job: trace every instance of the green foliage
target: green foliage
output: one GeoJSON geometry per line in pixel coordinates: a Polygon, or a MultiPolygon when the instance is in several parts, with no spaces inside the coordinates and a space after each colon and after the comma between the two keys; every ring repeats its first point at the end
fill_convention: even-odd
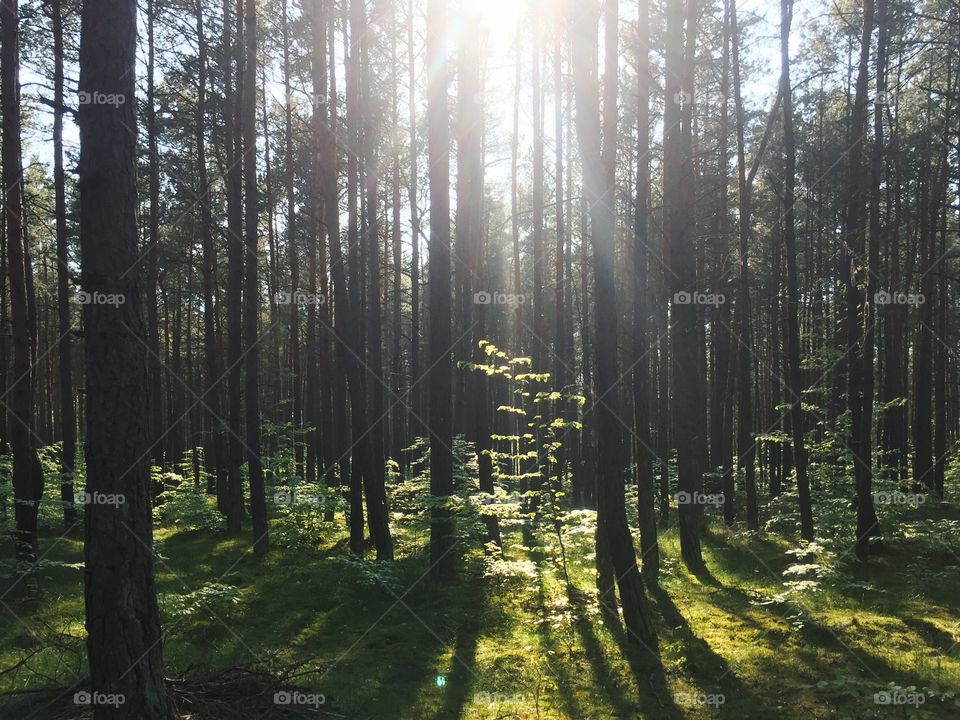
{"type": "Polygon", "coordinates": [[[460,362],[460,367],[506,383],[509,393],[514,399],[512,404],[502,404],[497,409],[506,419],[513,432],[491,434],[491,448],[485,451],[492,461],[495,493],[482,499],[482,512],[509,521],[519,509],[521,519],[535,525],[542,519],[548,519],[562,545],[562,516],[565,491],[559,454],[567,438],[582,429],[579,414],[586,402],[584,395],[569,388],[550,388],[551,375],[547,372],[534,372],[532,358],[511,356],[485,339],[477,344],[486,359],[486,363],[460,362]],[[513,502],[514,492],[520,497],[519,508],[513,502]]]}
{"type": "Polygon", "coordinates": [[[172,526],[185,529],[219,531],[225,528],[225,518],[216,508],[216,501],[214,497],[176,473],[169,472],[155,475],[162,483],[163,491],[159,494],[153,513],[155,522],[161,525],[172,526]]]}
{"type": "Polygon", "coordinates": [[[162,616],[167,621],[180,620],[213,613],[216,617],[229,616],[231,610],[240,603],[240,591],[236,587],[218,582],[211,582],[204,584],[196,590],[185,593],[162,593],[157,597],[162,616]]]}

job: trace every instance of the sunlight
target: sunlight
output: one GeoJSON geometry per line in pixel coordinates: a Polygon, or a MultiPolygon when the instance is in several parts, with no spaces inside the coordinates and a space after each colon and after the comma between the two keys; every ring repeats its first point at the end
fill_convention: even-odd
{"type": "Polygon", "coordinates": [[[462,33],[475,32],[479,29],[489,33],[492,43],[497,47],[505,40],[511,45],[521,13],[527,4],[526,0],[467,0],[452,16],[452,38],[454,42],[462,33]]]}

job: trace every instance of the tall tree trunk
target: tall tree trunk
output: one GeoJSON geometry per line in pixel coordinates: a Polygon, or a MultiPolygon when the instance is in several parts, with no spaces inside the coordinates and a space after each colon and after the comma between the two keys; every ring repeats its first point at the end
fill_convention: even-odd
{"type": "Polygon", "coordinates": [[[21,157],[21,134],[19,78],[19,13],[18,0],[3,0],[0,9],[0,110],[2,114],[2,156],[3,198],[6,223],[6,255],[10,286],[11,328],[14,354],[13,365],[14,384],[8,391],[12,397],[9,406],[9,436],[13,462],[13,483],[15,510],[15,542],[17,559],[28,564],[36,557],[38,542],[37,528],[39,505],[44,489],[34,442],[33,391],[34,383],[32,327],[36,324],[31,318],[32,272],[28,253],[23,202],[23,177],[21,157]]]}
{"type": "MultiPolygon", "coordinates": [[[[328,337],[325,332],[318,333],[317,323],[324,329],[330,326],[330,309],[331,299],[328,286],[325,237],[330,233],[339,238],[339,227],[328,227],[329,220],[337,220],[337,211],[332,211],[329,205],[337,206],[336,197],[328,197],[326,193],[326,174],[329,167],[336,182],[337,155],[334,148],[331,156],[325,155],[326,129],[330,120],[331,112],[335,113],[333,94],[328,92],[327,34],[328,28],[328,4],[323,2],[314,3],[312,14],[312,80],[314,97],[313,138],[313,218],[315,225],[310,240],[309,265],[311,295],[315,296],[319,288],[321,303],[308,306],[307,349],[307,386],[308,402],[314,405],[309,411],[308,423],[312,429],[307,437],[308,453],[313,453],[327,490],[335,486],[336,447],[333,414],[332,367],[328,337]],[[317,448],[317,429],[319,425],[319,452],[317,448]]],[[[333,520],[332,504],[326,513],[326,520],[333,520]]]]}
{"type": "Polygon", "coordinates": [[[409,103],[410,161],[408,199],[410,207],[411,242],[411,327],[410,350],[410,382],[412,395],[411,402],[414,418],[419,426],[424,415],[423,396],[421,379],[420,344],[421,323],[420,306],[420,238],[421,232],[419,207],[418,162],[419,141],[417,135],[416,88],[416,74],[414,32],[414,0],[410,0],[408,11],[407,40],[408,50],[408,87],[409,103]]]}
{"type": "Polygon", "coordinates": [[[793,9],[793,0],[781,0],[781,83],[780,92],[782,101],[785,162],[785,172],[783,202],[784,208],[784,242],[787,266],[787,352],[790,424],[793,443],[793,462],[796,473],[801,523],[801,538],[813,541],[813,521],[804,437],[804,418],[802,405],[803,389],[801,371],[799,317],[799,296],[795,223],[795,198],[796,156],[793,120],[792,92],[790,76],[789,40],[793,9]]]}
{"type": "Polygon", "coordinates": [[[240,136],[240,110],[239,93],[236,89],[242,78],[242,0],[223,0],[223,76],[225,97],[224,108],[227,214],[227,252],[228,256],[226,300],[229,441],[227,456],[227,494],[225,508],[228,531],[240,533],[244,512],[244,494],[241,467],[243,461],[242,432],[242,294],[244,258],[242,200],[242,158],[240,136]],[[230,28],[234,22],[237,30],[235,41],[231,36],[230,28]],[[232,69],[236,69],[236,86],[231,82],[234,76],[232,69]]]}
{"type": "MultiPolygon", "coordinates": [[[[343,5],[346,18],[344,29],[345,64],[347,185],[347,251],[348,295],[352,308],[352,324],[356,324],[356,338],[349,350],[356,357],[341,359],[348,364],[363,364],[363,330],[362,326],[363,304],[360,283],[360,237],[359,230],[362,219],[359,214],[360,168],[358,152],[360,140],[360,38],[365,29],[363,0],[351,0],[343,5]]],[[[360,440],[367,429],[358,421],[365,408],[367,395],[365,374],[361,370],[356,377],[357,393],[350,392],[352,445],[349,484],[350,522],[350,549],[353,554],[362,556],[364,548],[363,483],[362,469],[364,465],[360,440]],[[360,408],[353,400],[359,397],[360,408]]],[[[331,64],[335,75],[335,64],[331,64]]]]}
{"type": "Polygon", "coordinates": [[[159,302],[158,298],[160,237],[159,232],[159,212],[160,176],[156,120],[155,71],[155,42],[154,38],[157,12],[156,0],[147,0],[147,25],[148,37],[146,122],[148,139],[149,195],[149,205],[148,214],[149,222],[146,253],[146,282],[147,324],[149,351],[150,392],[151,426],[154,443],[151,454],[154,464],[162,467],[164,463],[163,420],[161,357],[159,342],[159,302]]]}
{"type": "Polygon", "coordinates": [[[431,508],[431,562],[442,571],[449,571],[453,565],[452,549],[455,545],[454,521],[450,508],[443,506],[453,493],[452,414],[452,394],[450,351],[451,330],[450,325],[450,271],[449,142],[447,81],[447,25],[446,0],[427,0],[427,122],[430,187],[429,298],[429,369],[430,492],[438,506],[431,508]]]}
{"type": "MultiPolygon", "coordinates": [[[[303,393],[301,379],[300,344],[300,314],[297,296],[299,285],[299,251],[297,247],[297,221],[294,190],[294,163],[293,146],[290,35],[287,0],[282,1],[283,73],[285,96],[284,116],[285,120],[285,185],[287,209],[287,245],[291,284],[290,323],[289,331],[292,401],[292,423],[296,470],[297,476],[301,479],[305,478],[304,459],[304,440],[301,429],[303,422],[303,393]]],[[[315,296],[311,296],[307,301],[313,305],[315,296]]]]}
{"type": "Polygon", "coordinates": [[[54,121],[53,132],[57,270],[59,381],[60,400],[61,464],[60,498],[64,509],[64,528],[70,530],[79,519],[74,501],[74,468],[76,452],[76,421],[72,373],[72,330],[69,279],[69,243],[66,220],[65,176],[63,162],[64,66],[63,19],[62,0],[53,0],[51,7],[51,16],[54,40],[54,121]]]}
{"type": "Polygon", "coordinates": [[[219,382],[222,372],[216,323],[216,307],[215,296],[217,265],[217,252],[213,237],[208,178],[206,163],[205,121],[207,82],[207,46],[203,24],[204,10],[202,1],[196,0],[195,17],[198,45],[198,92],[194,127],[197,158],[197,189],[195,193],[199,206],[199,220],[202,243],[202,272],[204,352],[208,387],[206,391],[208,411],[210,425],[205,458],[207,470],[216,476],[214,483],[218,508],[222,512],[226,507],[226,482],[223,452],[222,413],[222,394],[219,382]]]}
{"type": "Polygon", "coordinates": [[[546,337],[543,283],[544,233],[544,153],[543,98],[541,65],[542,61],[542,40],[543,28],[540,21],[540,9],[535,2],[531,19],[532,47],[531,69],[533,134],[532,185],[532,226],[533,280],[532,355],[537,373],[545,371],[545,349],[549,348],[546,337]]]}
{"type": "Polygon", "coordinates": [[[649,52],[649,0],[640,0],[638,7],[638,92],[637,123],[638,127],[636,196],[635,204],[633,262],[634,280],[633,322],[633,387],[638,514],[643,572],[648,585],[656,584],[659,571],[659,554],[654,493],[650,423],[651,380],[650,376],[648,324],[649,309],[648,302],[649,245],[650,153],[649,108],[650,95],[649,52]]]}
{"type": "Polygon", "coordinates": [[[693,569],[703,564],[700,543],[702,508],[697,500],[702,484],[705,401],[701,367],[697,304],[677,301],[685,292],[688,300],[697,289],[694,210],[693,204],[692,111],[693,88],[692,45],[695,41],[695,28],[689,24],[689,18],[696,15],[691,6],[697,0],[669,0],[667,8],[666,61],[664,131],[664,256],[673,298],[670,308],[671,319],[672,395],[678,465],[678,486],[681,493],[679,507],[681,551],[685,563],[693,569]],[[689,25],[684,29],[685,14],[689,25]]]}
{"type": "Polygon", "coordinates": [[[102,703],[93,707],[95,720],[173,719],[177,716],[164,688],[160,625],[153,574],[153,545],[148,455],[153,439],[143,398],[149,391],[147,347],[139,272],[127,272],[138,261],[136,179],[135,96],[136,3],[131,0],[105,0],[82,4],[79,92],[115,94],[125,101],[120,105],[80,104],[78,118],[80,135],[79,187],[80,197],[81,284],[85,292],[114,294],[124,302],[114,305],[92,303],[84,305],[86,386],[86,454],[88,502],[85,523],[85,594],[87,645],[92,689],[99,693],[122,693],[125,701],[116,707],[102,703]]]}
{"type": "Polygon", "coordinates": [[[261,436],[259,398],[259,324],[261,297],[258,273],[259,245],[258,222],[259,209],[258,198],[256,138],[256,107],[257,31],[256,0],[245,0],[245,42],[246,54],[241,101],[241,113],[245,207],[245,239],[246,255],[244,282],[244,304],[243,331],[245,343],[245,361],[246,450],[250,488],[250,501],[253,531],[253,545],[255,553],[260,556],[265,554],[269,546],[264,481],[260,445],[261,436]]]}
{"type": "MultiPolygon", "coordinates": [[[[516,41],[517,48],[516,57],[516,76],[515,80],[511,150],[511,220],[513,291],[515,295],[522,294],[522,286],[520,262],[520,232],[519,227],[520,205],[520,187],[518,175],[519,161],[519,118],[522,69],[520,37],[518,33],[516,41]]],[[[521,355],[523,351],[523,303],[516,303],[513,339],[513,351],[515,355],[521,355]]]]}
{"type": "Polygon", "coordinates": [[[744,131],[745,117],[741,94],[739,50],[739,37],[736,0],[730,0],[730,9],[737,147],[739,199],[738,223],[739,239],[739,266],[736,317],[738,338],[737,379],[738,470],[743,471],[746,500],[747,526],[749,530],[759,530],[759,523],[755,472],[756,444],[753,437],[753,388],[749,250],[749,243],[751,223],[752,175],[748,177],[746,166],[744,131]]]}
{"type": "MultiPolygon", "coordinates": [[[[392,317],[391,380],[392,392],[397,399],[404,397],[402,332],[403,320],[402,311],[403,289],[402,277],[401,180],[401,163],[400,152],[401,146],[399,106],[400,89],[398,71],[401,61],[398,55],[397,44],[400,27],[398,15],[399,1],[393,3],[391,18],[392,24],[390,38],[392,67],[391,71],[392,101],[390,146],[392,151],[391,206],[392,215],[391,230],[391,248],[393,271],[392,317]]],[[[406,444],[406,405],[396,402],[392,404],[391,421],[391,455],[397,464],[400,478],[404,477],[406,468],[403,450],[406,444]]]]}
{"type": "Polygon", "coordinates": [[[870,47],[874,16],[874,0],[864,0],[864,11],[857,82],[848,137],[849,156],[848,201],[845,223],[845,241],[841,267],[841,278],[846,286],[847,296],[846,321],[849,358],[848,365],[848,401],[851,413],[851,432],[848,448],[853,458],[857,508],[856,556],[861,563],[866,562],[869,551],[869,538],[878,531],[872,496],[872,443],[870,422],[873,414],[865,411],[865,403],[872,400],[873,351],[865,348],[865,331],[871,321],[865,293],[870,268],[865,266],[865,200],[866,170],[861,159],[867,131],[867,101],[870,47]],[[870,397],[865,393],[869,374],[870,397]]]}
{"type": "MultiPolygon", "coordinates": [[[[736,514],[735,489],[732,461],[733,419],[733,389],[735,374],[731,354],[734,330],[731,326],[731,306],[725,301],[715,310],[718,316],[712,332],[711,347],[714,359],[712,392],[710,406],[711,437],[710,441],[711,469],[721,471],[724,521],[729,526],[734,522],[736,514]]],[[[723,18],[723,43],[720,88],[720,111],[718,151],[718,176],[719,194],[716,215],[716,229],[720,244],[715,291],[728,295],[729,211],[728,204],[729,172],[729,106],[728,99],[730,91],[730,13],[729,0],[725,0],[723,18]]]]}
{"type": "MultiPolygon", "coordinates": [[[[364,426],[364,432],[369,432],[369,472],[363,472],[368,522],[379,560],[393,559],[393,545],[390,533],[385,484],[385,446],[384,437],[385,419],[384,402],[381,276],[380,221],[378,209],[379,159],[377,155],[377,131],[369,54],[369,42],[376,37],[372,27],[367,27],[360,40],[362,101],[366,123],[362,134],[361,147],[364,154],[366,208],[367,286],[367,369],[371,376],[369,417],[364,426]]],[[[365,17],[363,27],[368,25],[365,17]]]]}
{"type": "Polygon", "coordinates": [[[642,579],[626,520],[624,500],[626,460],[620,425],[620,399],[617,349],[618,323],[614,276],[615,214],[615,165],[617,128],[618,2],[607,0],[605,8],[605,81],[602,124],[596,108],[599,104],[596,35],[598,17],[593,2],[574,5],[569,27],[572,38],[577,127],[584,170],[584,195],[589,208],[594,260],[596,335],[596,425],[598,441],[597,514],[597,546],[598,586],[602,604],[609,609],[615,606],[614,592],[618,589],[625,623],[632,641],[648,642],[654,635],[642,579]]]}
{"type": "MultiPolygon", "coordinates": [[[[459,264],[464,269],[461,292],[462,332],[466,334],[467,341],[465,355],[471,362],[483,362],[479,342],[484,336],[489,307],[474,302],[475,280],[483,280],[482,263],[484,188],[483,159],[483,104],[481,84],[480,37],[475,32],[463,35],[458,61],[457,130],[457,195],[456,224],[459,264]]],[[[463,372],[466,392],[459,404],[465,407],[468,439],[474,441],[478,467],[478,481],[481,492],[492,495],[494,491],[492,459],[487,452],[490,447],[488,396],[488,381],[485,375],[463,372]]],[[[496,515],[485,515],[484,519],[488,541],[500,544],[499,524],[496,515]]]]}

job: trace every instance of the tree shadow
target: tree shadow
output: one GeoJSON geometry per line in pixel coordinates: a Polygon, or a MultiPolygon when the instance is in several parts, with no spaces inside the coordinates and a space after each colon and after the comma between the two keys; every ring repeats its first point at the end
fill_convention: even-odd
{"type": "Polygon", "coordinates": [[[570,717],[580,718],[586,716],[586,712],[581,706],[572,690],[575,680],[570,674],[564,662],[553,662],[552,658],[561,657],[564,649],[560,646],[554,634],[550,630],[550,623],[545,621],[549,615],[549,611],[546,605],[546,595],[543,574],[539,566],[537,566],[538,586],[538,608],[541,621],[538,626],[538,631],[547,650],[546,658],[549,668],[557,680],[556,684],[563,706],[570,717]]]}
{"type": "MultiPolygon", "coordinates": [[[[465,613],[459,619],[453,651],[453,661],[449,672],[445,677],[446,694],[443,706],[434,717],[434,720],[456,720],[462,716],[465,707],[469,704],[473,682],[476,675],[475,668],[477,647],[482,625],[480,612],[475,614],[465,613]]],[[[481,600],[481,608],[486,604],[481,600]]]]}
{"type": "Polygon", "coordinates": [[[607,659],[603,646],[586,611],[586,597],[575,588],[568,588],[568,596],[573,611],[574,623],[586,651],[597,686],[604,688],[619,717],[635,717],[638,707],[644,717],[662,718],[668,720],[681,717],[668,686],[656,637],[652,642],[629,636],[618,619],[600,613],[602,621],[615,641],[630,669],[638,689],[638,697],[631,699],[619,685],[609,682],[616,672],[607,659]],[[649,687],[649,693],[643,690],[649,687]]]}
{"type": "MultiPolygon", "coordinates": [[[[686,667],[694,673],[694,679],[704,694],[721,693],[727,698],[736,698],[738,705],[752,707],[759,711],[769,711],[769,717],[775,716],[776,710],[769,707],[761,696],[747,687],[736,674],[735,669],[725,658],[715,652],[704,639],[696,635],[667,592],[661,588],[651,592],[664,623],[686,646],[686,667]]],[[[697,571],[705,583],[720,588],[724,587],[705,569],[697,571]]]]}

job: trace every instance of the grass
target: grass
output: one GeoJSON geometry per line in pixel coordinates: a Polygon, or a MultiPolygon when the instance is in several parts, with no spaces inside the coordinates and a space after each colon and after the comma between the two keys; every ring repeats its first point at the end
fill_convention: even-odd
{"type": "MultiPolygon", "coordinates": [[[[249,538],[165,525],[157,529],[157,585],[165,622],[164,656],[171,671],[304,662],[313,671],[298,683],[325,697],[318,716],[376,720],[535,718],[598,720],[633,718],[957,718],[960,706],[951,693],[960,692],[960,617],[960,561],[954,553],[956,535],[933,538],[923,528],[946,527],[956,534],[960,512],[950,504],[903,510],[865,576],[854,578],[849,554],[817,546],[798,559],[788,534],[751,534],[711,521],[703,538],[707,571],[693,575],[680,562],[675,528],[661,533],[661,587],[649,594],[659,636],[656,648],[630,643],[618,626],[606,624],[596,604],[589,515],[565,536],[571,587],[566,586],[551,538],[532,548],[521,547],[519,531],[508,531],[503,558],[487,557],[474,538],[463,538],[460,575],[447,580],[429,574],[423,524],[404,520],[395,522],[401,556],[390,565],[347,558],[341,523],[318,525],[311,542],[285,542],[260,562],[251,555],[249,538]],[[886,691],[901,700],[922,692],[923,705],[877,705],[874,695],[886,691]]],[[[43,569],[1,600],[0,671],[28,659],[14,672],[0,673],[0,692],[63,683],[83,674],[82,542],[72,537],[42,541],[43,569]]],[[[5,543],[0,550],[8,558],[13,549],[5,543]]]]}

